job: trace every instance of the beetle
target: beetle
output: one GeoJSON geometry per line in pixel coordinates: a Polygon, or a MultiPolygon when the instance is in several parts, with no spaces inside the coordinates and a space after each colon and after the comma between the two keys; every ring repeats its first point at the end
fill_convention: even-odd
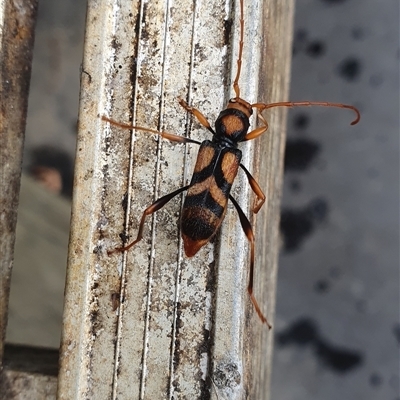
{"type": "Polygon", "coordinates": [[[201,142],[170,133],[118,122],[103,115],[102,120],[123,129],[138,130],[157,135],[173,142],[184,143],[192,143],[200,146],[190,184],[180,188],[158,199],[145,209],[142,215],[136,239],[127,245],[110,250],[108,254],[127,251],[142,239],[146,217],[159,210],[174,197],[187,190],[182,210],[180,225],[185,253],[187,257],[192,257],[207,243],[215,236],[219,229],[226,213],[228,200],[232,202],[238,214],[242,228],[249,242],[250,250],[249,280],[247,288],[251,301],[261,321],[271,327],[256,301],[253,291],[255,248],[255,237],[249,220],[239,205],[229,192],[240,168],[243,170],[256,197],[252,212],[257,213],[264,203],[266,198],[258,183],[241,162],[242,152],[238,147],[239,143],[255,139],[265,133],[268,128],[268,124],[262,114],[264,110],[275,107],[314,106],[335,107],[353,110],[357,115],[351,125],[357,124],[360,118],[360,113],[354,106],[338,103],[303,101],[299,102],[257,103],[250,103],[240,97],[239,81],[241,70],[244,35],[244,12],[243,0],[240,0],[240,27],[239,50],[237,62],[237,71],[233,85],[235,96],[230,99],[225,109],[221,111],[215,123],[215,128],[212,128],[206,117],[197,109],[187,104],[183,99],[179,99],[179,104],[212,134],[212,139],[201,142]],[[257,109],[257,118],[261,121],[261,125],[250,131],[250,118],[253,113],[253,109],[257,109]]]}

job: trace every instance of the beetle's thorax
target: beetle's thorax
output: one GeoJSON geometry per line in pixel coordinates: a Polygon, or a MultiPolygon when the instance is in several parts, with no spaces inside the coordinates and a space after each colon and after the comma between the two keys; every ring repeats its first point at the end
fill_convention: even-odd
{"type": "Polygon", "coordinates": [[[216,134],[213,140],[215,142],[222,142],[231,147],[236,147],[238,142],[242,141],[246,135],[250,124],[249,119],[252,114],[252,108],[250,104],[239,97],[230,99],[226,109],[220,113],[215,123],[216,134]]]}

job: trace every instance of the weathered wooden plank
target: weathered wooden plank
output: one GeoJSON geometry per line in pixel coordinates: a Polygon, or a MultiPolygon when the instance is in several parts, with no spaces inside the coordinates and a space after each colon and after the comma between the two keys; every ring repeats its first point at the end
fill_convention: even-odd
{"type": "MultiPolygon", "coordinates": [[[[107,255],[107,251],[121,245],[120,234],[135,236],[142,211],[155,199],[184,185],[190,177],[197,150],[195,146],[174,145],[141,131],[131,132],[108,126],[98,118],[104,114],[116,120],[190,136],[198,141],[208,137],[207,131],[189,118],[175,100],[180,96],[199,109],[213,122],[232,94],[231,83],[235,74],[238,45],[238,1],[231,10],[231,2],[222,0],[167,2],[161,1],[145,2],[89,1],[83,70],[73,209],[58,399],[99,398],[153,399],[158,398],[267,398],[270,367],[272,335],[255,314],[247,296],[248,246],[233,206],[229,208],[220,236],[190,260],[183,256],[177,227],[181,198],[173,200],[146,223],[143,241],[126,254],[107,255]]],[[[245,43],[241,81],[241,96],[251,102],[268,102],[284,100],[287,94],[292,22],[292,0],[263,2],[259,1],[245,2],[245,43]]],[[[278,243],[278,224],[284,136],[284,109],[270,114],[269,133],[259,140],[245,145],[243,163],[254,172],[267,196],[266,204],[257,217],[256,295],[264,311],[272,321],[278,243]]],[[[232,193],[249,216],[249,199],[253,199],[245,176],[239,176],[232,193]]]]}

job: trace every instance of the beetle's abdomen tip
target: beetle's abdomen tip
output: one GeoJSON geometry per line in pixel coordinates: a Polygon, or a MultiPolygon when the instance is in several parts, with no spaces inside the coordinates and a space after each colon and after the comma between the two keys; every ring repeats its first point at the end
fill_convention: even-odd
{"type": "Polygon", "coordinates": [[[208,241],[202,240],[193,240],[187,236],[185,235],[181,235],[183,236],[184,250],[187,257],[193,257],[207,242],[208,241]]]}

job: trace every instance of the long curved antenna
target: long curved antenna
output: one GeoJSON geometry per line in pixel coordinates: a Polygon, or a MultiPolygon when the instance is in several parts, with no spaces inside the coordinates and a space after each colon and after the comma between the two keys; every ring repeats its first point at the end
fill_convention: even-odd
{"type": "Polygon", "coordinates": [[[181,136],[170,133],[163,131],[159,131],[139,126],[128,124],[118,122],[105,116],[103,116],[100,118],[104,121],[109,123],[114,126],[124,129],[134,130],[138,130],[158,135],[164,138],[173,142],[184,143],[192,143],[200,145],[201,143],[195,140],[181,136]]]}
{"type": "Polygon", "coordinates": [[[236,96],[236,98],[240,98],[240,90],[238,82],[240,77],[241,72],[242,58],[243,49],[244,41],[244,13],[243,0],[240,0],[240,30],[239,49],[239,53],[237,63],[237,71],[233,86],[236,96]]]}
{"type": "Polygon", "coordinates": [[[299,101],[297,102],[280,102],[267,104],[261,103],[255,103],[250,106],[257,108],[260,112],[267,109],[275,107],[281,107],[281,106],[285,107],[306,106],[315,106],[332,107],[343,108],[353,110],[356,114],[356,118],[351,123],[352,126],[358,123],[360,119],[360,113],[358,109],[352,105],[348,105],[340,103],[323,102],[303,101],[299,101]]]}

